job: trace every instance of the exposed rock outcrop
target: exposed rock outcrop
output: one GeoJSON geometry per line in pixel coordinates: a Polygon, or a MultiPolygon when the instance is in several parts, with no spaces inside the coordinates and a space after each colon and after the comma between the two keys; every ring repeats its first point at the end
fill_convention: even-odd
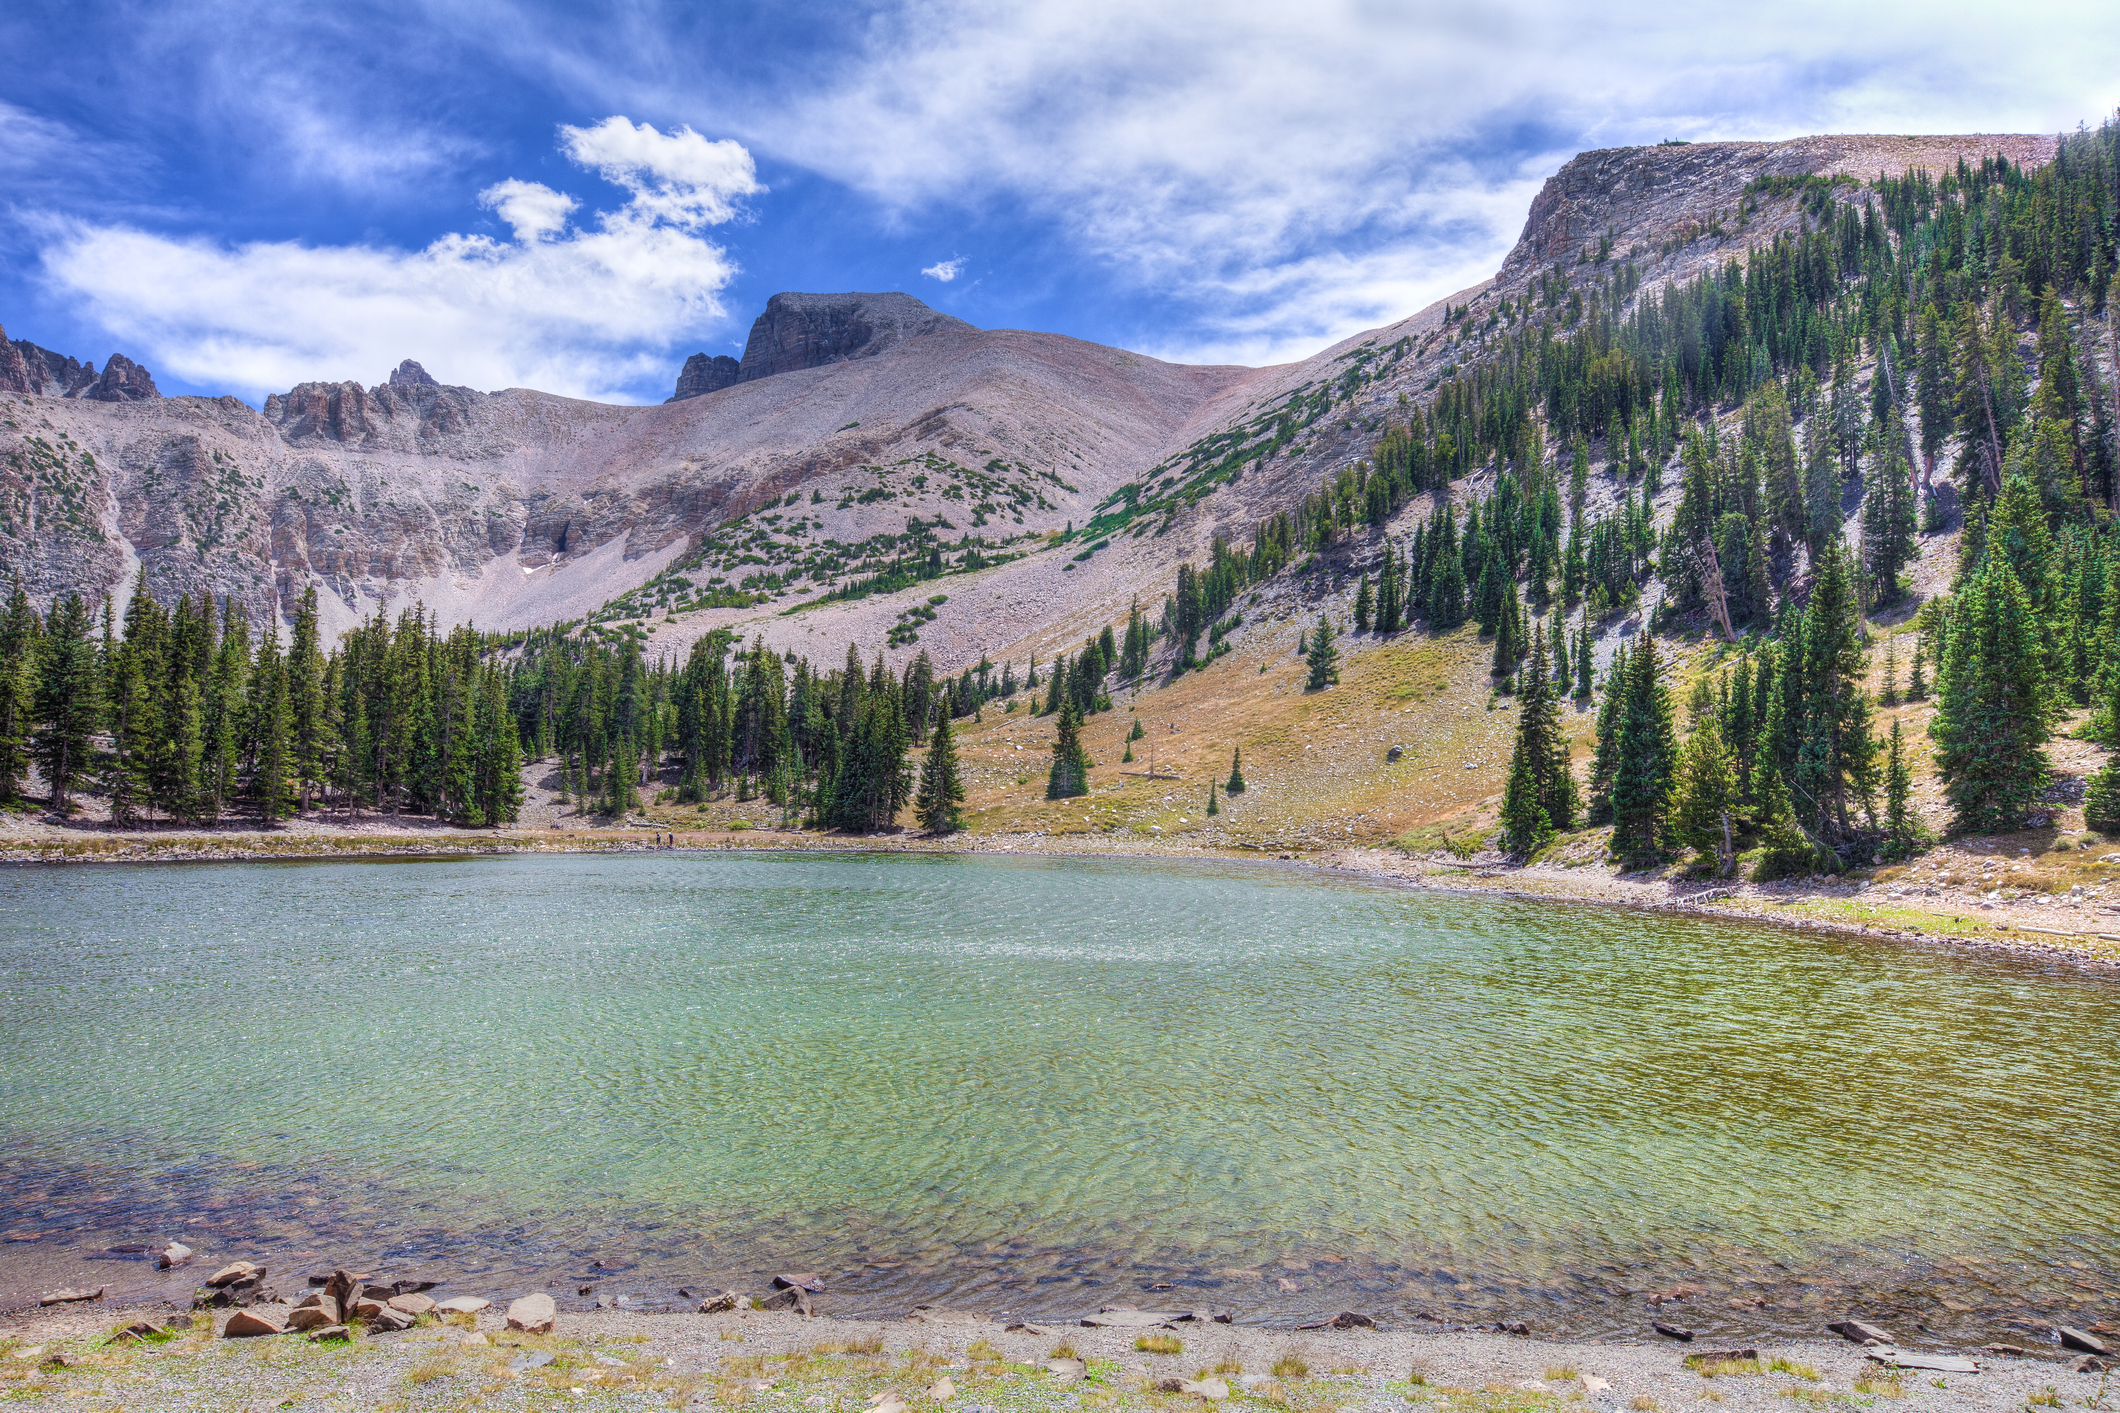
{"type": "Polygon", "coordinates": [[[465,432],[485,395],[472,389],[438,384],[408,360],[387,383],[368,390],[356,382],[300,384],[288,393],[268,396],[263,412],[290,445],[325,440],[372,449],[434,450],[433,444],[465,432]],[[400,382],[408,364],[418,377],[400,382]]]}
{"type": "Polygon", "coordinates": [[[107,361],[102,373],[77,394],[89,400],[108,402],[133,402],[160,398],[149,370],[121,354],[113,353],[107,361]]]}
{"type": "Polygon", "coordinates": [[[689,357],[677,379],[674,395],[665,402],[681,401],[715,392],[732,385],[738,381],[741,366],[737,360],[726,355],[710,356],[702,352],[689,357]]]}
{"type": "Polygon", "coordinates": [[[96,381],[95,366],[41,347],[26,340],[15,340],[10,346],[20,360],[22,385],[12,390],[54,397],[76,396],[96,381]]]}
{"type": "Polygon", "coordinates": [[[938,332],[975,333],[974,326],[934,310],[903,292],[822,294],[785,292],[772,296],[750,332],[740,370],[740,382],[882,354],[914,338],[938,332]]]}
{"type": "Polygon", "coordinates": [[[22,350],[6,338],[4,326],[0,326],[0,390],[27,394],[33,391],[30,381],[30,372],[22,350]]]}
{"type": "Polygon", "coordinates": [[[0,328],[0,391],[108,402],[130,402],[157,399],[161,396],[148,370],[122,354],[113,353],[100,376],[94,366],[23,340],[9,341],[0,328]]]}
{"type": "Polygon", "coordinates": [[[409,358],[402,361],[387,379],[387,384],[394,387],[411,386],[440,386],[437,380],[432,377],[418,361],[409,358]]]}

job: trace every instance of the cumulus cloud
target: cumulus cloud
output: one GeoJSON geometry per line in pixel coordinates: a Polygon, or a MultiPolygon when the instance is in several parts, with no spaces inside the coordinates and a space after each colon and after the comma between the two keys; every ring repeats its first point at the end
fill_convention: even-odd
{"type": "Polygon", "coordinates": [[[738,198],[762,192],[750,152],[733,140],[710,141],[686,126],[666,135],[645,122],[637,125],[622,116],[611,116],[590,129],[562,125],[563,149],[573,160],[631,193],[630,212],[689,230],[729,221],[736,214],[738,198]]]}
{"type": "Polygon", "coordinates": [[[518,242],[528,243],[556,236],[564,230],[569,216],[579,204],[575,198],[539,183],[508,179],[487,188],[479,194],[480,205],[495,210],[512,229],[518,242]]]}
{"type": "Polygon", "coordinates": [[[577,198],[535,182],[503,180],[478,195],[513,230],[513,241],[453,232],[418,250],[260,241],[236,246],[75,219],[49,219],[41,225],[40,264],[51,286],[86,303],[93,316],[151,364],[196,384],[231,386],[257,396],[310,379],[378,381],[403,357],[417,357],[443,380],[485,388],[531,386],[587,397],[609,397],[667,372],[663,351],[671,341],[727,314],[717,297],[736,271],[725,249],[699,233],[736,217],[741,197],[759,191],[749,153],[733,142],[710,142],[686,128],[667,135],[616,116],[590,129],[562,129],[563,151],[625,190],[627,201],[587,223],[572,223],[577,198]]]}
{"type": "Polygon", "coordinates": [[[944,283],[952,282],[962,273],[969,261],[964,257],[955,257],[921,269],[921,274],[944,283]]]}

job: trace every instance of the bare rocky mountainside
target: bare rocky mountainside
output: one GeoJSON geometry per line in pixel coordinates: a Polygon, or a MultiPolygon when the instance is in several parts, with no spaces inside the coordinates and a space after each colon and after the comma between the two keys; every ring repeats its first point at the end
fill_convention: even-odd
{"type": "Polygon", "coordinates": [[[1817,137],[1788,142],[1675,145],[1587,153],[1566,164],[1534,201],[1521,238],[1492,281],[1294,364],[1262,369],[1183,366],[1054,334],[974,328],[902,294],[776,294],[753,326],[743,359],[693,357],[663,405],[614,407],[519,388],[486,393],[440,381],[409,359],[380,383],[304,383],[253,408],[234,398],[160,397],[148,371],[119,353],[95,367],[0,335],[0,572],[22,575],[40,602],[71,589],[123,596],[139,573],[159,600],[204,590],[238,599],[258,622],[287,615],[305,586],[318,587],[331,631],[377,610],[423,602],[443,619],[498,629],[585,618],[639,621],[663,650],[725,625],[823,657],[890,638],[902,655],[925,647],[943,670],[1032,649],[1046,654],[1164,594],[1176,564],[1298,502],[1332,468],[1366,457],[1388,414],[1480,359],[1504,299],[1522,296],[1558,268],[1625,256],[1643,276],[1635,301],[1802,223],[1801,196],[1760,189],[1759,177],[1847,173],[1864,178],[2001,153],[2020,163],[2046,160],[2053,138],[1975,135],[1954,137],[1817,137]],[[941,556],[943,583],[785,612],[907,558],[941,556]]]}

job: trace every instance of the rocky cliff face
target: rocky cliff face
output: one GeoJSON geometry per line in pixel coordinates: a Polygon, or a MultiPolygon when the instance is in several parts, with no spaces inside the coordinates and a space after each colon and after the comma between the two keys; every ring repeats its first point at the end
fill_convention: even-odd
{"type": "Polygon", "coordinates": [[[782,293],[773,295],[751,330],[738,376],[742,382],[882,354],[912,339],[938,332],[973,333],[973,325],[933,310],[910,295],[896,292],[836,294],[782,293]]]}
{"type": "Polygon", "coordinates": [[[53,352],[26,341],[8,341],[0,327],[0,391],[108,402],[134,402],[161,397],[148,370],[121,354],[112,354],[100,376],[92,365],[53,352]]]}
{"type": "Polygon", "coordinates": [[[322,441],[374,450],[439,451],[470,428],[472,412],[487,395],[471,389],[439,385],[420,370],[425,381],[396,381],[365,390],[359,383],[303,383],[287,393],[269,396],[262,413],[291,446],[322,441]]]}
{"type": "Polygon", "coordinates": [[[438,380],[434,379],[418,361],[409,358],[402,361],[387,379],[387,385],[394,387],[439,386],[438,380]]]}
{"type": "Polygon", "coordinates": [[[726,355],[710,356],[702,352],[690,356],[679,375],[673,396],[665,402],[675,402],[706,395],[733,385],[739,380],[740,366],[737,360],[726,355]]]}

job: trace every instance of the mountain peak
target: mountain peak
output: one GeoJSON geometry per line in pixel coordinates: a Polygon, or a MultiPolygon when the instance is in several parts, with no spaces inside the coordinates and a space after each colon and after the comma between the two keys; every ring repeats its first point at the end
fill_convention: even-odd
{"type": "Polygon", "coordinates": [[[937,311],[904,292],[824,293],[781,292],[772,296],[750,332],[737,380],[746,382],[772,375],[882,354],[912,339],[937,332],[977,332],[973,325],[937,311]]]}
{"type": "Polygon", "coordinates": [[[402,361],[386,380],[389,386],[439,386],[438,380],[432,377],[418,361],[409,358],[402,361]]]}

